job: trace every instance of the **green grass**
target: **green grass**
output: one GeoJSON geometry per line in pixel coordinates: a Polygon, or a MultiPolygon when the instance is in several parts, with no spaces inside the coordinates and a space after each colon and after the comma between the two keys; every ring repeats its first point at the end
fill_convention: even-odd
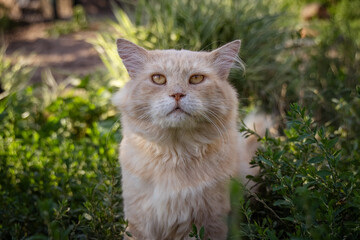
{"type": "MultiPolygon", "coordinates": [[[[241,102],[240,114],[258,105],[280,117],[279,137],[272,137],[268,135],[261,139],[262,146],[252,163],[261,168],[259,176],[249,177],[259,185],[257,194],[246,192],[235,180],[231,185],[232,210],[228,219],[229,239],[358,239],[360,235],[360,136],[360,87],[358,22],[357,1],[342,0],[329,4],[330,20],[315,20],[310,23],[301,22],[298,16],[299,8],[308,1],[239,1],[201,0],[196,2],[183,0],[170,1],[140,1],[132,14],[115,7],[116,21],[109,21],[113,31],[100,33],[93,43],[108,70],[79,78],[70,77],[61,83],[56,83],[50,72],[44,72],[42,84],[33,87],[27,84],[34,69],[20,63],[12,64],[4,58],[4,49],[1,53],[0,74],[3,91],[0,96],[0,239],[121,239],[126,225],[122,210],[120,165],[117,160],[119,143],[121,139],[121,128],[116,111],[110,103],[110,96],[129,79],[116,51],[115,38],[123,37],[149,49],[162,48],[189,48],[193,50],[210,50],[234,39],[243,39],[241,55],[246,65],[246,73],[233,71],[230,79],[238,91],[241,102]],[[306,25],[319,32],[315,37],[301,38],[298,30],[306,25]]],[[[193,229],[191,234],[196,239],[202,239],[205,228],[193,229]]],[[[244,126],[241,130],[248,134],[254,134],[244,126]]]]}

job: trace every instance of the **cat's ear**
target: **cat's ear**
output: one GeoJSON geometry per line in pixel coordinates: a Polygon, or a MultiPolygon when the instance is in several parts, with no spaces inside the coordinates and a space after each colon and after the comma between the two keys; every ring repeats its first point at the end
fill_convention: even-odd
{"type": "Polygon", "coordinates": [[[134,78],[139,69],[142,69],[145,63],[148,56],[148,51],[145,49],[127,40],[123,39],[117,39],[117,41],[116,41],[118,53],[124,64],[131,78],[134,78]]]}
{"type": "Polygon", "coordinates": [[[214,64],[218,69],[220,77],[226,80],[228,77],[231,68],[234,63],[235,62],[239,62],[239,58],[238,55],[240,48],[241,44],[241,40],[235,40],[217,49],[213,50],[210,54],[211,54],[214,61],[214,64]]]}

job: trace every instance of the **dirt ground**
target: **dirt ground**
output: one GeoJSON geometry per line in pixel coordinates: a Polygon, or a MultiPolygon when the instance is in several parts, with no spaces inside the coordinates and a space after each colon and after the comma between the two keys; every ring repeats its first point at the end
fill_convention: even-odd
{"type": "Polygon", "coordinates": [[[96,33],[100,30],[99,23],[91,23],[88,30],[67,35],[56,38],[47,37],[47,30],[55,24],[48,21],[48,23],[36,23],[26,26],[18,27],[13,31],[5,36],[5,43],[7,44],[6,53],[6,57],[14,61],[23,61],[28,65],[38,68],[30,81],[37,82],[41,81],[41,72],[46,68],[50,68],[56,80],[60,81],[70,74],[83,75],[89,74],[95,70],[104,67],[96,51],[88,41],[96,37],[96,33]]]}

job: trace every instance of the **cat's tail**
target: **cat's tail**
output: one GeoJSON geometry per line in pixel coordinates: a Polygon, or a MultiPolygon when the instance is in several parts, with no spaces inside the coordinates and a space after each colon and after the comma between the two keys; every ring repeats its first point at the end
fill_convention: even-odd
{"type": "Polygon", "coordinates": [[[238,145],[239,167],[239,174],[241,181],[245,184],[248,189],[253,187],[254,183],[250,181],[245,176],[249,175],[255,176],[259,172],[259,168],[251,166],[250,162],[255,155],[256,151],[260,145],[258,138],[265,136],[267,129],[270,132],[274,131],[274,121],[272,117],[268,115],[260,113],[250,113],[244,120],[243,122],[245,126],[256,133],[252,135],[247,134],[247,132],[243,132],[239,133],[238,138],[239,147],[238,145]]]}

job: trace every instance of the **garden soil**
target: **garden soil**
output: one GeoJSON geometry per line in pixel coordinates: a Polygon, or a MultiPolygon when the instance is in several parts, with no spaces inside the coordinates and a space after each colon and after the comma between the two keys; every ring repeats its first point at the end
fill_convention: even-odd
{"type": "Polygon", "coordinates": [[[47,23],[37,23],[19,27],[10,33],[6,35],[4,41],[7,45],[6,52],[6,57],[11,59],[14,63],[21,61],[37,69],[31,79],[32,82],[40,82],[42,73],[46,69],[50,69],[56,81],[60,81],[71,75],[85,75],[90,74],[103,67],[101,60],[93,46],[88,41],[95,38],[96,34],[99,30],[99,24],[95,23],[91,24],[88,30],[79,32],[57,37],[49,37],[46,31],[55,25],[49,22],[47,23]]]}

